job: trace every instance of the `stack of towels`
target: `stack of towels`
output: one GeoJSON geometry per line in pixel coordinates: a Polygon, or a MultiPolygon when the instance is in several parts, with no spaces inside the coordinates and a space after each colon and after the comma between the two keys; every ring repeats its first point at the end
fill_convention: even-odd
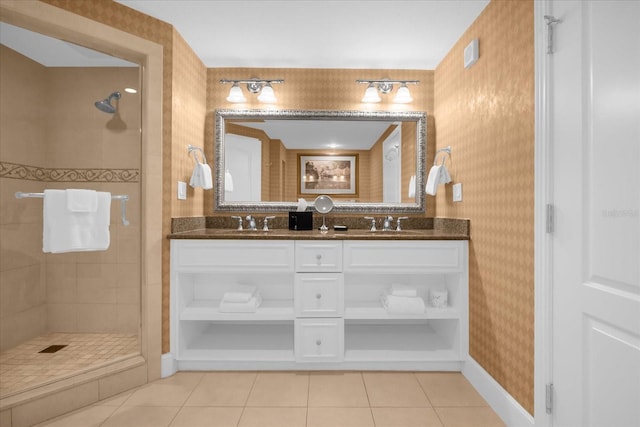
{"type": "Polygon", "coordinates": [[[229,291],[224,294],[219,307],[219,311],[222,313],[255,313],[257,309],[262,303],[262,299],[260,294],[255,286],[241,285],[236,285],[229,291]]]}
{"type": "Polygon", "coordinates": [[[425,311],[425,307],[424,300],[417,295],[417,289],[401,284],[392,284],[390,289],[386,290],[380,297],[381,302],[386,311],[391,314],[423,314],[425,311]]]}

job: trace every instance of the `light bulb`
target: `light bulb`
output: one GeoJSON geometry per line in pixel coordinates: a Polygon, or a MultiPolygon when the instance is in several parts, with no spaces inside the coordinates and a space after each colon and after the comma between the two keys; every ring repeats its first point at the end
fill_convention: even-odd
{"type": "Polygon", "coordinates": [[[381,99],[376,88],[373,83],[370,83],[368,87],[365,92],[363,99],[362,97],[362,102],[365,103],[376,103],[381,101],[381,99]]]}
{"type": "Polygon", "coordinates": [[[396,95],[393,100],[394,103],[409,103],[413,101],[413,99],[408,88],[404,82],[398,89],[396,95]]]}
{"type": "Polygon", "coordinates": [[[258,100],[263,103],[275,103],[277,100],[275,96],[275,94],[272,87],[271,87],[270,83],[267,83],[263,88],[259,96],[258,95],[258,100]]]}
{"type": "Polygon", "coordinates": [[[233,83],[228,96],[226,100],[232,103],[241,103],[246,102],[246,98],[243,94],[242,90],[238,85],[237,83],[233,83]]]}

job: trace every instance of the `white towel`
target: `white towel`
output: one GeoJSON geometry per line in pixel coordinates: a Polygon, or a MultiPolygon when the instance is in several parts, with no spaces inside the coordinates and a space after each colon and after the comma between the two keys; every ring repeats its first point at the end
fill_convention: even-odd
{"type": "Polygon", "coordinates": [[[66,189],[67,205],[67,209],[71,212],[97,212],[98,201],[97,192],[94,190],[72,189],[66,189]]]}
{"type": "Polygon", "coordinates": [[[60,253],[80,251],[92,251],[105,250],[109,248],[110,240],[109,226],[110,218],[111,194],[107,192],[97,192],[97,207],[95,212],[71,212],[67,207],[67,192],[63,190],[45,190],[43,206],[43,252],[60,253]]]}
{"type": "Polygon", "coordinates": [[[390,295],[386,291],[380,298],[382,304],[386,311],[391,314],[423,314],[425,310],[424,300],[420,297],[407,297],[390,295]]]}
{"type": "Polygon", "coordinates": [[[195,188],[200,187],[204,189],[209,189],[213,188],[212,171],[208,164],[197,162],[194,168],[190,181],[190,187],[195,188]]]}
{"type": "Polygon", "coordinates": [[[428,176],[427,183],[425,189],[426,194],[434,196],[436,195],[437,187],[441,184],[446,184],[452,181],[451,177],[445,165],[443,164],[441,165],[435,165],[431,168],[428,176]]]}
{"type": "Polygon", "coordinates": [[[238,302],[245,303],[249,301],[256,293],[257,289],[255,286],[245,285],[236,285],[229,291],[224,294],[222,300],[226,302],[238,302]]]}
{"type": "Polygon", "coordinates": [[[443,163],[440,175],[440,184],[447,184],[451,182],[452,180],[450,175],[445,165],[443,163]]]}
{"type": "Polygon", "coordinates": [[[429,172],[425,189],[426,194],[434,196],[436,195],[437,188],[439,184],[440,178],[440,174],[443,166],[439,165],[434,165],[429,172]]]}
{"type": "Polygon", "coordinates": [[[396,296],[407,297],[417,297],[417,291],[415,288],[402,284],[392,284],[391,287],[390,295],[396,296]]]}
{"type": "Polygon", "coordinates": [[[231,192],[235,191],[234,190],[233,178],[228,168],[225,172],[225,191],[231,192]]]}
{"type": "Polygon", "coordinates": [[[249,301],[245,302],[230,302],[223,299],[220,303],[219,308],[219,312],[224,313],[254,313],[261,304],[262,300],[261,294],[257,292],[249,301]]]}
{"type": "Polygon", "coordinates": [[[408,191],[408,197],[410,198],[414,198],[415,196],[415,187],[416,183],[415,182],[416,176],[414,175],[412,175],[410,179],[408,191]]]}

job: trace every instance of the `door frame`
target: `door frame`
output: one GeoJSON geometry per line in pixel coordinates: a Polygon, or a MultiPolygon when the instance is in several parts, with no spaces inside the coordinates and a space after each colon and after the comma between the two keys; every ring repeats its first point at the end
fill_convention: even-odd
{"type": "Polygon", "coordinates": [[[546,385],[552,383],[553,373],[552,358],[553,354],[552,339],[553,322],[552,243],[552,234],[547,232],[547,205],[553,205],[553,182],[552,163],[553,157],[551,136],[552,114],[549,97],[552,82],[550,71],[553,54],[547,54],[547,27],[544,16],[552,14],[551,0],[534,0],[534,49],[535,109],[534,168],[534,326],[534,418],[536,426],[552,426],[552,416],[546,412],[546,385]]]}

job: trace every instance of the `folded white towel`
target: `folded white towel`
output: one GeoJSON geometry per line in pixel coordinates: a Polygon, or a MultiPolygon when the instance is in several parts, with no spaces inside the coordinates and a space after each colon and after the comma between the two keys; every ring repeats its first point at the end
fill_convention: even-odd
{"type": "Polygon", "coordinates": [[[97,192],[94,190],[72,189],[66,189],[67,209],[71,212],[97,212],[98,202],[97,192]]]}
{"type": "Polygon", "coordinates": [[[402,284],[391,284],[391,290],[390,295],[402,297],[417,297],[417,291],[415,288],[402,284]]]}
{"type": "Polygon", "coordinates": [[[439,180],[440,184],[447,184],[451,182],[452,180],[450,175],[445,165],[443,163],[442,168],[440,174],[440,178],[439,180]]]}
{"type": "Polygon", "coordinates": [[[234,190],[233,178],[228,168],[225,172],[225,191],[233,192],[234,190]]]}
{"type": "Polygon", "coordinates": [[[219,306],[219,312],[224,313],[254,313],[261,304],[262,300],[260,293],[256,293],[249,301],[245,302],[231,302],[222,300],[219,306]]]}
{"type": "Polygon", "coordinates": [[[391,314],[423,314],[425,310],[424,300],[420,297],[406,297],[390,295],[386,291],[380,298],[382,304],[386,311],[391,314]]]}
{"type": "Polygon", "coordinates": [[[433,165],[429,172],[425,189],[426,194],[434,196],[436,195],[437,188],[439,184],[442,167],[441,165],[433,165]]]}
{"type": "Polygon", "coordinates": [[[108,249],[110,241],[109,223],[110,219],[111,194],[107,192],[97,192],[97,207],[95,212],[72,212],[67,209],[67,192],[63,190],[45,190],[43,206],[43,252],[59,253],[79,251],[95,251],[108,249]]]}
{"type": "Polygon", "coordinates": [[[210,166],[208,164],[197,162],[194,168],[190,181],[190,187],[195,188],[200,187],[204,189],[209,189],[213,188],[213,184],[212,173],[210,166]]]}
{"type": "Polygon", "coordinates": [[[415,188],[416,184],[415,182],[416,176],[414,175],[412,175],[410,179],[408,191],[408,197],[410,198],[414,198],[415,196],[415,188]]]}
{"type": "Polygon", "coordinates": [[[249,301],[256,293],[257,289],[255,286],[245,285],[236,285],[229,291],[224,294],[222,300],[226,302],[240,302],[245,303],[249,301]]]}

